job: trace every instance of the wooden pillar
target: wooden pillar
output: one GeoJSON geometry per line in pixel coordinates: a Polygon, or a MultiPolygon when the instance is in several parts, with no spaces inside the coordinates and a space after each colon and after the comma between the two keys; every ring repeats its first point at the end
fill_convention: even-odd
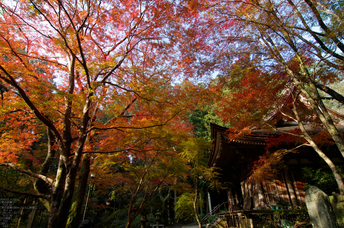
{"type": "Polygon", "coordinates": [[[265,209],[266,207],[266,200],[264,196],[263,188],[262,183],[261,183],[257,181],[256,184],[257,182],[256,186],[257,186],[256,188],[258,199],[257,198],[258,203],[257,207],[259,207],[261,209],[265,209]]]}
{"type": "Polygon", "coordinates": [[[285,179],[283,173],[279,174],[281,175],[281,180],[282,180],[284,181],[280,181],[276,184],[278,185],[278,189],[281,200],[281,201],[285,201],[287,204],[289,201],[289,199],[287,189],[285,182],[285,179]]]}
{"type": "Polygon", "coordinates": [[[266,202],[267,206],[271,206],[273,203],[273,205],[275,204],[275,200],[274,193],[272,188],[272,184],[264,181],[262,182],[262,186],[264,190],[266,202]]]}
{"type": "Polygon", "coordinates": [[[293,184],[295,188],[295,192],[297,196],[298,201],[298,205],[301,205],[303,201],[304,202],[305,202],[304,200],[304,196],[303,199],[302,199],[301,193],[300,195],[300,190],[298,188],[297,182],[296,182],[292,171],[291,173],[291,177],[293,184]]]}
{"type": "Polygon", "coordinates": [[[245,181],[243,183],[244,188],[243,197],[243,209],[251,209],[252,207],[252,199],[251,201],[252,196],[251,193],[252,183],[247,183],[249,182],[245,181]]]}
{"type": "Polygon", "coordinates": [[[260,204],[260,199],[259,184],[256,180],[252,185],[252,194],[251,194],[253,198],[253,208],[257,208],[260,204]]]}
{"type": "Polygon", "coordinates": [[[293,207],[297,206],[298,204],[295,192],[293,186],[293,184],[290,178],[287,170],[286,169],[284,173],[285,177],[285,180],[287,188],[290,201],[293,207]]]}
{"type": "Polygon", "coordinates": [[[272,193],[273,191],[273,195],[276,205],[277,203],[277,202],[281,200],[281,198],[280,194],[278,190],[278,187],[276,183],[276,180],[273,180],[271,184],[271,186],[273,190],[272,193]]]}
{"type": "Polygon", "coordinates": [[[236,187],[238,186],[235,186],[234,189],[234,195],[232,194],[233,199],[235,203],[233,204],[237,206],[240,204],[239,194],[238,190],[239,191],[241,190],[236,187]]]}
{"type": "Polygon", "coordinates": [[[208,193],[208,203],[209,209],[209,213],[212,214],[212,210],[211,199],[209,191],[208,193]]]}

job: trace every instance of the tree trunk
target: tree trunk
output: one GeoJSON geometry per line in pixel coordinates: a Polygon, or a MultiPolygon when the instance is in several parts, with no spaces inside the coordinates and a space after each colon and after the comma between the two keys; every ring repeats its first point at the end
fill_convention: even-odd
{"type": "Polygon", "coordinates": [[[74,197],[76,199],[75,200],[72,205],[67,224],[66,228],[78,228],[79,226],[81,215],[82,208],[85,195],[86,191],[87,183],[90,171],[90,159],[88,155],[89,154],[84,154],[83,157],[81,168],[79,176],[79,183],[77,191],[74,197]]]}
{"type": "Polygon", "coordinates": [[[301,71],[301,76],[296,73],[288,66],[284,60],[279,61],[285,68],[288,75],[292,78],[294,82],[297,87],[306,98],[312,107],[316,114],[320,120],[324,125],[328,131],[342,155],[344,158],[344,141],[334,123],[332,118],[323,102],[321,97],[315,84],[312,79],[307,67],[307,64],[305,64],[292,40],[289,36],[286,36],[288,43],[295,53],[295,56],[298,61],[301,71]]]}
{"type": "Polygon", "coordinates": [[[302,87],[304,86],[298,86],[306,97],[307,99],[310,103],[317,115],[328,131],[342,155],[344,158],[344,141],[334,123],[332,118],[328,112],[327,109],[323,103],[321,98],[314,85],[315,84],[309,83],[308,85],[312,87],[313,87],[314,93],[313,93],[315,97],[313,97],[302,87]]]}
{"type": "MultiPolygon", "coordinates": [[[[292,39],[291,35],[285,27],[284,24],[276,14],[276,12],[272,10],[270,15],[277,23],[285,40],[285,41],[294,52],[295,58],[298,62],[300,69],[300,71],[295,72],[295,70],[291,69],[287,62],[282,55],[271,38],[270,34],[266,34],[261,28],[260,30],[262,37],[267,40],[265,44],[271,48],[270,52],[272,55],[272,57],[284,67],[287,73],[293,80],[298,89],[299,89],[306,98],[312,107],[316,114],[320,120],[325,126],[343,157],[344,157],[344,141],[334,123],[332,118],[324,104],[312,77],[309,72],[307,65],[304,61],[301,54],[300,54],[294,39],[292,39]]],[[[311,5],[311,1],[306,1],[309,2],[311,5]]]]}
{"type": "Polygon", "coordinates": [[[170,193],[171,195],[170,189],[168,192],[166,196],[167,197],[163,197],[162,193],[159,189],[159,196],[162,203],[161,207],[162,223],[164,224],[168,224],[169,220],[169,215],[168,206],[169,202],[168,200],[170,197],[170,193]]]}
{"type": "Polygon", "coordinates": [[[330,95],[332,98],[341,103],[344,104],[344,96],[343,96],[327,86],[324,85],[319,83],[315,82],[315,86],[319,89],[330,95]]]}
{"type": "MultiPolygon", "coordinates": [[[[75,183],[78,166],[80,162],[81,156],[81,152],[76,152],[74,156],[73,164],[72,164],[65,168],[64,164],[63,159],[64,161],[63,155],[60,155],[60,160],[59,169],[56,176],[56,185],[54,185],[49,216],[48,228],[57,228],[66,227],[70,209],[72,201],[72,197],[74,192],[75,183]]],[[[83,147],[81,144],[79,149],[83,147]]]]}
{"type": "Polygon", "coordinates": [[[73,192],[74,192],[75,175],[75,171],[71,169],[66,177],[66,180],[64,185],[64,189],[62,191],[62,197],[54,197],[54,201],[52,202],[53,208],[51,208],[51,211],[49,220],[48,224],[48,228],[57,228],[66,227],[67,222],[71,205],[73,192]],[[60,201],[58,202],[55,201],[60,201]]]}
{"type": "Polygon", "coordinates": [[[129,219],[126,225],[126,228],[130,228],[132,221],[130,220],[129,222],[129,219]]]}
{"type": "Polygon", "coordinates": [[[330,168],[334,176],[337,183],[340,194],[344,194],[344,183],[342,178],[337,168],[331,160],[327,157],[325,153],[323,153],[313,140],[306,130],[302,122],[301,121],[299,116],[297,112],[295,104],[293,102],[293,111],[300,128],[303,134],[305,139],[315,151],[325,162],[330,168]]]}
{"type": "Polygon", "coordinates": [[[343,180],[337,168],[331,160],[320,150],[314,142],[313,143],[311,143],[315,145],[312,145],[313,148],[318,154],[326,163],[330,168],[334,176],[337,183],[340,194],[344,194],[344,185],[343,180]]]}
{"type": "MultiPolygon", "coordinates": [[[[49,213],[48,228],[53,228],[55,223],[56,225],[59,220],[60,220],[58,212],[60,206],[61,200],[63,194],[63,190],[66,177],[66,168],[63,163],[61,158],[58,167],[57,174],[55,179],[55,183],[53,184],[52,195],[49,201],[50,201],[50,208],[49,213]]],[[[62,217],[61,220],[63,219],[62,217]]]]}
{"type": "Polygon", "coordinates": [[[195,186],[196,185],[195,189],[196,187],[195,192],[195,196],[193,204],[195,214],[198,225],[199,223],[199,228],[202,228],[202,222],[199,216],[197,209],[198,198],[199,190],[199,180],[197,175],[196,180],[195,186]]]}

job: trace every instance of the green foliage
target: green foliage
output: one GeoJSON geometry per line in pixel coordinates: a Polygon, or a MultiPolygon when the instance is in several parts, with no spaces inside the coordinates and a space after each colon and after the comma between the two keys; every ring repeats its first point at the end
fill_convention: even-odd
{"type": "MultiPolygon", "coordinates": [[[[337,183],[333,175],[330,171],[325,171],[320,168],[315,170],[309,167],[306,167],[301,170],[303,170],[302,175],[303,181],[307,183],[308,184],[304,186],[305,189],[309,187],[311,185],[313,185],[319,188],[327,194],[331,196],[333,192],[339,192],[337,183]]],[[[338,168],[343,179],[344,177],[344,173],[342,169],[338,168]]]]}
{"type": "Polygon", "coordinates": [[[207,159],[205,155],[206,155],[210,148],[211,144],[200,138],[197,138],[193,137],[195,138],[190,138],[182,142],[181,146],[183,150],[182,151],[181,155],[185,158],[191,163],[193,164],[193,167],[200,166],[206,166],[207,159]]]}
{"type": "Polygon", "coordinates": [[[222,126],[229,127],[229,125],[222,121],[220,117],[216,114],[215,109],[217,109],[217,105],[215,103],[199,109],[192,112],[189,112],[188,117],[189,121],[194,127],[194,136],[204,139],[207,143],[211,141],[211,133],[210,124],[216,124],[222,126]]]}
{"type": "Polygon", "coordinates": [[[210,149],[211,143],[201,138],[189,138],[181,144],[182,151],[181,155],[188,160],[192,167],[191,172],[191,177],[194,181],[196,178],[201,180],[201,185],[205,184],[202,182],[207,182],[211,188],[216,188],[221,184],[217,180],[219,174],[214,167],[209,168],[207,165],[208,152],[210,149]]]}
{"type": "Polygon", "coordinates": [[[258,227],[266,227],[264,228],[271,227],[281,227],[282,220],[289,222],[291,226],[296,227],[307,227],[311,225],[310,219],[308,213],[308,212],[305,206],[301,206],[303,207],[297,207],[289,209],[284,209],[276,210],[271,214],[261,214],[257,216],[263,221],[263,223],[258,225],[258,227]]]}
{"type": "Polygon", "coordinates": [[[208,223],[209,223],[213,222],[216,218],[216,216],[214,215],[213,215],[209,216],[209,218],[205,221],[208,223]]]}
{"type": "MultiPolygon", "coordinates": [[[[207,224],[212,223],[216,218],[216,216],[214,215],[210,215],[206,220],[204,223],[207,224]]],[[[208,215],[206,214],[200,214],[200,218],[203,218],[208,215]]]]}
{"type": "Polygon", "coordinates": [[[195,196],[195,194],[193,193],[184,193],[180,196],[179,196],[175,206],[176,216],[177,221],[183,220],[186,221],[191,221],[194,219],[195,215],[195,213],[193,207],[193,203],[195,196]]]}
{"type": "Polygon", "coordinates": [[[182,151],[181,154],[189,163],[191,167],[190,178],[192,182],[194,193],[185,193],[180,196],[177,203],[175,207],[176,217],[179,221],[179,219],[189,220],[195,216],[200,226],[200,218],[197,214],[194,204],[197,208],[203,204],[202,200],[195,196],[200,193],[200,189],[208,187],[213,188],[217,188],[220,184],[218,177],[219,173],[217,171],[214,167],[209,168],[207,165],[207,157],[209,149],[211,144],[203,138],[191,137],[181,143],[180,147],[182,151]]]}
{"type": "MultiPolygon", "coordinates": [[[[124,228],[126,226],[127,220],[127,210],[118,210],[114,212],[113,211],[112,215],[107,218],[107,222],[107,226],[113,227],[124,228]]],[[[102,223],[100,227],[104,227],[106,224],[102,223]]]]}
{"type": "Polygon", "coordinates": [[[190,113],[189,114],[189,121],[193,124],[194,128],[194,134],[196,137],[200,137],[204,138],[209,139],[209,131],[207,127],[207,124],[209,124],[205,118],[205,117],[208,113],[208,111],[204,110],[196,110],[190,113]]]}

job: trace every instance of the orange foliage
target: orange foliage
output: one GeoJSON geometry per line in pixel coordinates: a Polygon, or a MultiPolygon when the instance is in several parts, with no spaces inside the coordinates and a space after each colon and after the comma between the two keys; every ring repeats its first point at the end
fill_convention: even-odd
{"type": "Polygon", "coordinates": [[[251,181],[255,181],[253,180],[260,181],[271,180],[275,178],[281,168],[283,168],[283,164],[282,160],[285,155],[291,152],[290,150],[279,150],[271,153],[267,153],[263,155],[259,156],[259,160],[255,161],[254,162],[252,170],[252,174],[249,179],[251,181]]]}
{"type": "Polygon", "coordinates": [[[218,115],[226,122],[230,122],[232,125],[232,129],[240,131],[249,126],[258,124],[271,110],[275,108],[279,100],[283,99],[282,92],[288,79],[286,78],[284,74],[278,74],[262,72],[256,67],[244,59],[239,59],[232,67],[228,73],[229,74],[219,78],[219,83],[212,89],[217,93],[218,105],[218,115]]]}
{"type": "MultiPolygon", "coordinates": [[[[122,1],[33,1],[1,2],[0,35],[0,85],[6,87],[0,109],[1,137],[0,144],[1,159],[0,166],[4,162],[25,163],[29,159],[37,172],[43,176],[50,176],[56,179],[48,183],[56,197],[42,196],[57,201],[60,206],[52,216],[50,223],[57,227],[65,227],[72,197],[60,202],[57,195],[72,196],[77,180],[77,176],[82,155],[87,152],[93,157],[94,165],[99,173],[109,174],[106,181],[102,181],[104,185],[111,183],[110,173],[116,169],[116,162],[124,166],[146,160],[154,163],[159,161],[161,166],[172,163],[175,155],[173,145],[178,144],[177,137],[187,137],[187,132],[192,130],[180,116],[189,108],[193,107],[198,98],[193,98],[185,88],[193,88],[188,82],[183,84],[184,79],[195,75],[198,62],[196,56],[204,43],[202,32],[195,27],[193,22],[199,22],[201,2],[145,1],[128,0],[122,1]],[[39,166],[50,153],[55,155],[52,164],[57,170],[39,166]],[[164,126],[168,126],[163,135],[160,131],[164,126]]],[[[131,177],[123,177],[128,183],[131,177]]],[[[152,181],[160,180],[157,176],[152,181]]]]}

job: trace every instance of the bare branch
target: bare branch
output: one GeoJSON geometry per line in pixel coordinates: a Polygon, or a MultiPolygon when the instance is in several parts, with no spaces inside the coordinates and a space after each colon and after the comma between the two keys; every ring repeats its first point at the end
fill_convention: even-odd
{"type": "Polygon", "coordinates": [[[316,83],[314,83],[317,88],[325,92],[330,95],[332,99],[334,99],[343,104],[344,104],[344,96],[338,93],[334,90],[325,85],[315,82],[316,83]]]}
{"type": "Polygon", "coordinates": [[[114,127],[116,126],[112,127],[103,128],[97,127],[93,127],[88,130],[88,132],[95,130],[116,130],[129,129],[133,130],[134,129],[139,130],[152,128],[156,127],[160,127],[165,125],[169,122],[182,111],[178,111],[180,112],[175,113],[171,118],[160,124],[151,125],[147,126],[139,127],[126,127],[122,126],[114,127]]]}
{"type": "Polygon", "coordinates": [[[1,189],[2,189],[6,191],[22,195],[30,196],[35,197],[47,199],[49,199],[49,196],[45,195],[31,193],[18,191],[2,187],[1,185],[0,188],[1,189]]]}
{"type": "Polygon", "coordinates": [[[50,178],[44,175],[31,172],[31,171],[24,169],[18,166],[11,163],[0,163],[0,167],[1,166],[7,167],[20,172],[35,178],[41,179],[42,180],[49,184],[52,184],[53,182],[54,181],[50,178]]]}

